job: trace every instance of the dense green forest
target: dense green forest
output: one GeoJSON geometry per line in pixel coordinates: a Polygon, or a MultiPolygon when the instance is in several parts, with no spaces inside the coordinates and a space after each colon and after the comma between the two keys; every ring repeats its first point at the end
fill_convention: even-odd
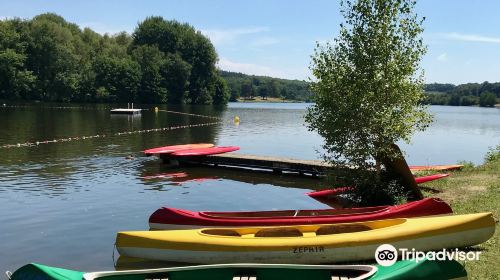
{"type": "Polygon", "coordinates": [[[477,105],[485,107],[495,106],[500,98],[500,83],[491,83],[486,82],[482,83],[470,83],[458,85],[448,84],[438,84],[440,83],[428,84],[424,87],[427,95],[426,103],[434,105],[470,106],[475,106],[477,105]]]}
{"type": "Polygon", "coordinates": [[[279,98],[289,100],[312,102],[313,95],[309,88],[309,84],[305,81],[274,78],[263,76],[248,75],[244,74],[225,71],[221,71],[221,75],[226,81],[230,91],[230,101],[236,101],[240,98],[252,99],[254,97],[259,97],[265,99],[269,97],[279,98]]]}
{"type": "Polygon", "coordinates": [[[132,35],[123,32],[113,35],[101,35],[88,28],[81,29],[76,25],[55,14],[48,13],[39,15],[29,20],[15,18],[0,21],[0,99],[13,100],[33,100],[67,102],[119,102],[164,103],[225,104],[229,97],[229,91],[216,66],[217,54],[210,40],[188,24],[165,20],[161,17],[150,17],[139,23],[132,35]]]}

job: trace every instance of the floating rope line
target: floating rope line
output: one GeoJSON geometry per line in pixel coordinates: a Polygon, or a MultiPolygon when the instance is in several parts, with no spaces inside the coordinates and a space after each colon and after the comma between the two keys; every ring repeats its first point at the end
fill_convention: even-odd
{"type": "Polygon", "coordinates": [[[93,110],[110,110],[110,108],[108,107],[96,107],[76,106],[43,106],[23,105],[7,105],[3,104],[2,106],[0,103],[0,108],[31,108],[50,109],[74,109],[93,110]]]}
{"type": "Polygon", "coordinates": [[[208,118],[213,119],[222,120],[222,118],[214,116],[212,116],[196,114],[181,112],[167,110],[163,110],[159,109],[161,110],[156,110],[158,111],[170,113],[185,115],[200,117],[208,118]]]}
{"type": "Polygon", "coordinates": [[[41,141],[12,144],[1,145],[0,148],[9,148],[26,147],[30,147],[37,146],[41,144],[57,143],[74,141],[90,139],[98,138],[102,138],[114,136],[130,135],[137,134],[155,132],[168,131],[187,128],[200,127],[220,124],[223,122],[211,122],[207,123],[184,125],[174,126],[159,128],[148,129],[142,130],[126,131],[109,134],[100,134],[89,136],[81,136],[49,140],[45,140],[41,141]]]}

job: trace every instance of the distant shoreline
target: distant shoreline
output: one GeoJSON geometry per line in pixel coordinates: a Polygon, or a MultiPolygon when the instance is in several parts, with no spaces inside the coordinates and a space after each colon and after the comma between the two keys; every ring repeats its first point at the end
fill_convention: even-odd
{"type": "Polygon", "coordinates": [[[299,100],[285,99],[271,97],[264,99],[263,99],[260,97],[255,97],[251,99],[239,98],[237,100],[232,102],[249,103],[307,103],[307,102],[299,100]]]}

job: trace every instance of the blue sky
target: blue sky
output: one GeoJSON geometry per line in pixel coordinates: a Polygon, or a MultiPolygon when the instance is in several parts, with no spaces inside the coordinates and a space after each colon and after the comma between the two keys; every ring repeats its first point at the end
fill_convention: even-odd
{"type": "MultiPolygon", "coordinates": [[[[182,22],[187,22],[211,38],[219,54],[219,67],[225,70],[293,79],[307,79],[310,74],[308,69],[310,58],[316,41],[325,42],[337,36],[341,17],[337,0],[326,1],[322,0],[308,1],[288,0],[254,1],[217,0],[207,1],[198,0],[128,1],[100,1],[94,0],[78,1],[27,1],[23,0],[9,1],[0,0],[0,18],[18,17],[29,18],[44,12],[54,12],[83,27],[89,27],[100,33],[115,33],[121,31],[133,32],[138,22],[151,15],[160,15],[167,19],[175,19],[182,22]]],[[[428,52],[423,61],[422,65],[425,71],[427,82],[447,82],[456,84],[470,82],[500,82],[500,0],[420,0],[417,4],[417,13],[426,17],[424,39],[428,46],[428,52]]]]}

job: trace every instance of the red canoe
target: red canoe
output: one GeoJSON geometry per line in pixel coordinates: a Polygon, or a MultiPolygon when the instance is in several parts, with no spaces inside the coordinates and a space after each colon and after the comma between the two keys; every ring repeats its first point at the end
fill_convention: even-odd
{"type": "Polygon", "coordinates": [[[451,174],[436,174],[432,175],[419,177],[415,177],[415,180],[417,184],[419,184],[432,181],[443,178],[447,177],[451,174]]]}
{"type": "Polygon", "coordinates": [[[224,227],[257,226],[295,225],[316,224],[321,224],[344,223],[407,217],[414,217],[436,215],[449,214],[453,212],[450,206],[440,199],[431,198],[427,198],[422,200],[412,202],[396,206],[381,206],[361,208],[335,209],[305,210],[288,210],[249,212],[196,212],[172,208],[161,208],[155,211],[149,218],[150,229],[188,229],[208,227],[224,227]]]}
{"type": "Polygon", "coordinates": [[[235,146],[226,146],[222,147],[219,147],[201,148],[182,150],[171,153],[172,156],[201,156],[218,154],[236,151],[240,149],[239,147],[235,146]]]}
{"type": "MultiPolygon", "coordinates": [[[[340,187],[338,188],[330,189],[315,191],[307,193],[306,194],[311,197],[316,198],[326,198],[348,192],[353,191],[353,187],[340,187]]],[[[432,181],[446,177],[447,177],[451,174],[436,174],[432,175],[419,177],[415,177],[415,180],[417,184],[421,184],[423,183],[432,181]]]]}
{"type": "Polygon", "coordinates": [[[214,146],[214,144],[206,143],[200,143],[198,144],[192,144],[176,145],[160,147],[145,150],[144,153],[148,156],[156,154],[167,154],[183,150],[201,148],[209,148],[214,146]]]}

